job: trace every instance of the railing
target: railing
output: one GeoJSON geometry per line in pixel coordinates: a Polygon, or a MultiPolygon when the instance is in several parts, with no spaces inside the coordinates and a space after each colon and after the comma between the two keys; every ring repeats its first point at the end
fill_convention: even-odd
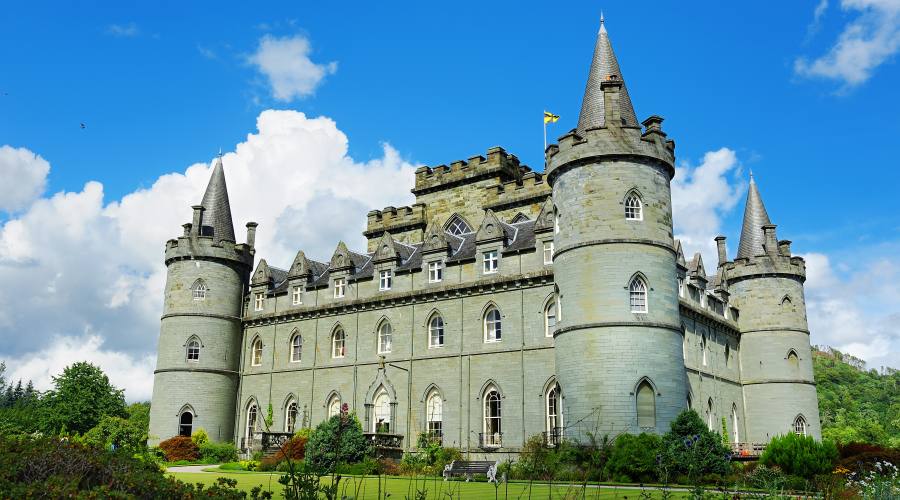
{"type": "Polygon", "coordinates": [[[502,445],[502,432],[495,432],[493,433],[479,433],[479,448],[500,448],[502,445]]]}
{"type": "Polygon", "coordinates": [[[742,459],[747,460],[759,458],[762,454],[766,447],[765,443],[745,443],[731,443],[732,457],[738,460],[742,459]]]}
{"type": "Polygon", "coordinates": [[[554,427],[549,431],[543,432],[545,446],[550,447],[556,447],[561,443],[564,436],[564,429],[561,427],[554,427]]]}
{"type": "Polygon", "coordinates": [[[267,451],[279,448],[292,438],[292,433],[276,432],[270,433],[265,431],[262,435],[261,444],[263,451],[267,451]]]}
{"type": "Polygon", "coordinates": [[[386,433],[364,433],[365,438],[371,441],[376,449],[402,449],[403,435],[386,433]]]}

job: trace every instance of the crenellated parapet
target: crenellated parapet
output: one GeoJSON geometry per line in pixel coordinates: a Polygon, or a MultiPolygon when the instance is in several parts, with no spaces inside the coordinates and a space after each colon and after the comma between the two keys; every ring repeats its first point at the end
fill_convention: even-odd
{"type": "Polygon", "coordinates": [[[729,284],[747,279],[763,277],[792,277],[803,283],[806,277],[805,262],[802,257],[791,255],[790,240],[777,241],[775,235],[775,225],[767,225],[762,227],[767,242],[763,246],[765,253],[751,257],[738,258],[731,262],[726,262],[722,268],[729,284]]]}
{"type": "Polygon", "coordinates": [[[521,181],[523,176],[532,170],[528,167],[521,165],[519,159],[514,155],[508,153],[501,147],[493,147],[487,150],[487,157],[479,155],[471,157],[467,160],[459,160],[452,162],[449,166],[441,165],[434,167],[423,166],[415,171],[415,186],[412,192],[417,196],[471,182],[487,177],[498,176],[502,182],[511,181],[521,181]]]}
{"type": "Polygon", "coordinates": [[[396,235],[400,241],[412,243],[421,241],[422,235],[427,224],[425,204],[417,203],[410,206],[397,207],[389,206],[381,210],[373,210],[368,213],[367,228],[363,234],[369,241],[369,251],[374,251],[374,243],[386,233],[396,235]]]}
{"type": "Polygon", "coordinates": [[[551,188],[545,181],[544,175],[536,172],[526,172],[520,180],[512,180],[485,187],[484,208],[496,211],[500,211],[508,208],[520,206],[532,203],[541,203],[552,194],[551,188]]]}
{"type": "Polygon", "coordinates": [[[172,262],[178,260],[204,259],[208,260],[227,261],[244,266],[248,269],[252,267],[255,251],[251,246],[245,243],[236,244],[229,241],[221,241],[217,243],[212,236],[192,236],[188,235],[168,240],[165,246],[165,262],[167,266],[172,262]]]}

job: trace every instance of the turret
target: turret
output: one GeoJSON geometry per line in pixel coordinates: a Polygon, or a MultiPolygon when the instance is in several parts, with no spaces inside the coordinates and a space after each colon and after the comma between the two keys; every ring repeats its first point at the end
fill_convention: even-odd
{"type": "Polygon", "coordinates": [[[662,117],[652,116],[639,124],[602,18],[577,128],[558,139],[559,143],[548,147],[546,173],[556,211],[554,277],[560,296],[560,318],[555,335],[556,368],[562,393],[567,437],[584,441],[588,432],[614,432],[666,432],[672,419],[685,407],[687,385],[682,357],[682,340],[678,301],[676,251],[673,235],[670,182],[674,174],[674,144],[661,129],[662,117]]]}
{"type": "Polygon", "coordinates": [[[234,418],[240,361],[242,303],[254,257],[253,241],[256,223],[248,224],[248,244],[236,244],[222,160],[220,156],[215,163],[209,183],[200,205],[193,207],[192,223],[184,224],[183,235],[166,243],[165,254],[167,277],[150,416],[150,445],[179,434],[188,435],[202,427],[215,442],[233,441],[234,418]]]}
{"type": "Polygon", "coordinates": [[[740,356],[745,404],[747,442],[768,442],[774,435],[800,431],[820,439],[821,432],[804,295],[805,263],[801,257],[791,255],[790,241],[777,241],[776,226],[771,223],[755,181],[751,176],[738,252],[735,262],[725,262],[723,269],[731,302],[741,311],[738,321],[741,334],[740,356]]]}

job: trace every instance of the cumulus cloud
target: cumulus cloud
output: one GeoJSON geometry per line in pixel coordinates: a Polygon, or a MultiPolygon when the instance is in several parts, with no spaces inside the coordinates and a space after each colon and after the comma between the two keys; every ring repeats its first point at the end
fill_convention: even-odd
{"type": "Polygon", "coordinates": [[[112,24],[108,26],[106,32],[111,35],[117,37],[129,38],[138,36],[141,33],[139,28],[133,21],[126,24],[112,24]]]}
{"type": "MultiPolygon", "coordinates": [[[[0,282],[17,285],[0,287],[0,338],[0,359],[7,361],[11,378],[32,378],[40,389],[48,389],[50,378],[68,364],[84,359],[99,363],[118,386],[126,388],[129,400],[149,399],[165,277],[162,259],[164,241],[181,234],[181,225],[191,219],[190,206],[199,202],[211,171],[211,164],[202,163],[159,177],[150,188],[137,190],[118,200],[106,201],[100,182],[88,182],[80,192],[62,192],[33,201],[26,210],[0,225],[0,282]]],[[[324,117],[310,118],[299,112],[267,110],[257,117],[257,130],[223,157],[237,234],[242,241],[242,224],[252,219],[260,224],[257,236],[258,256],[277,266],[287,267],[300,247],[313,258],[328,259],[339,238],[364,251],[362,232],[367,209],[410,203],[414,167],[386,143],[380,158],[360,163],[348,156],[348,140],[332,120],[324,117]]]]}
{"type": "Polygon", "coordinates": [[[737,178],[741,171],[741,165],[734,151],[728,148],[722,148],[705,154],[700,165],[694,166],[683,162],[677,169],[671,185],[672,191],[673,215],[675,227],[675,238],[680,239],[687,259],[690,260],[694,252],[701,252],[708,272],[717,265],[717,256],[714,238],[722,232],[722,218],[729,213],[744,196],[746,184],[737,178]]]}
{"type": "Polygon", "coordinates": [[[308,39],[300,35],[280,38],[265,34],[260,40],[256,52],[248,57],[248,62],[256,67],[260,73],[267,78],[273,97],[278,100],[289,101],[311,95],[326,76],[335,73],[337,69],[337,62],[330,62],[326,64],[317,64],[310,59],[311,45],[308,39]]]}
{"type": "MultiPolygon", "coordinates": [[[[834,45],[823,55],[811,61],[803,57],[796,59],[794,66],[795,73],[800,76],[822,78],[841,81],[846,89],[861,84],[870,78],[876,68],[890,59],[900,50],[900,0],[841,0],[841,7],[843,11],[856,14],[855,18],[845,26],[834,45]]],[[[825,10],[820,2],[814,13],[816,26],[825,10]]]]}
{"type": "Polygon", "coordinates": [[[0,185],[0,210],[9,212],[23,209],[43,193],[50,168],[50,164],[42,157],[24,148],[15,148],[5,145],[0,148],[0,179],[4,180],[0,185]]]}
{"type": "Polygon", "coordinates": [[[878,258],[868,261],[840,262],[836,263],[827,255],[819,253],[810,253],[803,256],[807,263],[806,302],[812,342],[821,345],[828,345],[866,360],[869,367],[887,366],[900,367],[900,300],[900,262],[895,258],[878,258]],[[840,273],[837,268],[850,267],[848,272],[840,273]]]}

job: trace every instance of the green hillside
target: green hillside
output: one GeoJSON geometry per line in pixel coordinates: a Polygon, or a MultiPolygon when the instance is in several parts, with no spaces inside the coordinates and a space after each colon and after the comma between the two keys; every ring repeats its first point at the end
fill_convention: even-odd
{"type": "Polygon", "coordinates": [[[813,351],[814,373],[817,386],[824,438],[831,439],[839,443],[860,442],[876,443],[888,446],[900,446],[900,371],[888,368],[881,373],[876,370],[866,370],[864,361],[829,348],[813,351]]]}

